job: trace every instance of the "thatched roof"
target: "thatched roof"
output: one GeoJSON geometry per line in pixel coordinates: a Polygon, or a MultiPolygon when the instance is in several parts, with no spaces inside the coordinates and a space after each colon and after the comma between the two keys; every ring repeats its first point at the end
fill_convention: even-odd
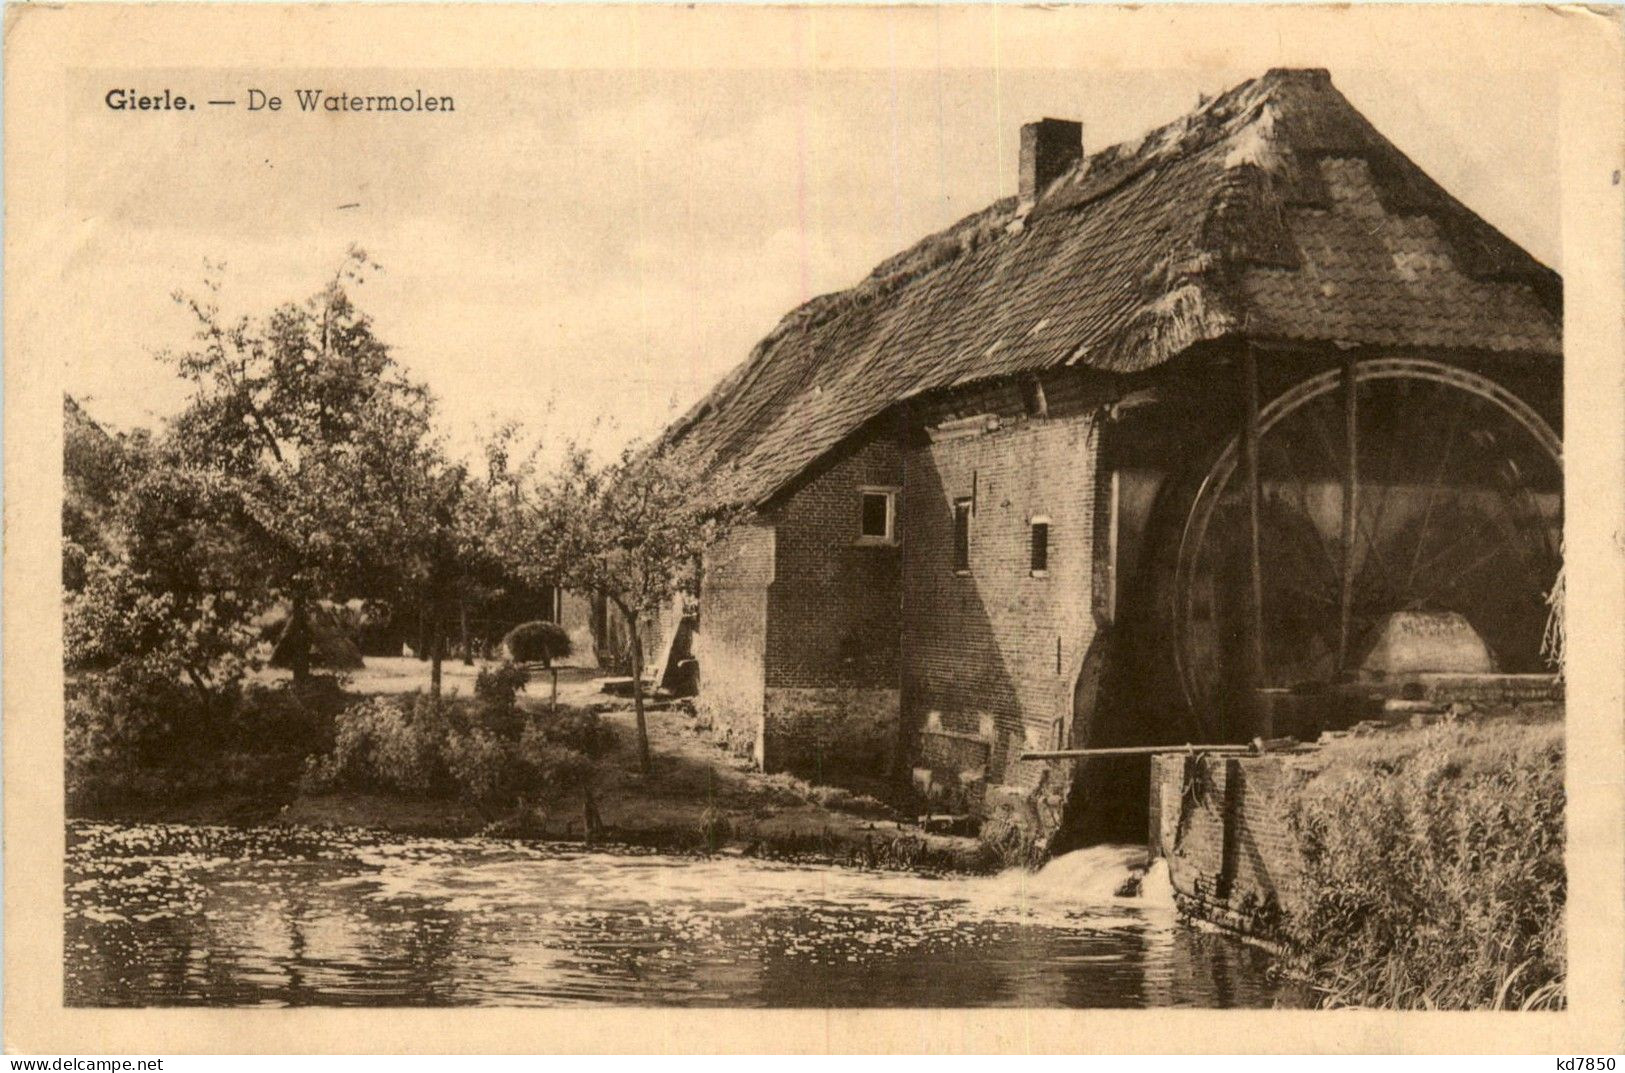
{"type": "Polygon", "coordinates": [[[1374,129],[1319,70],[1271,70],[1142,138],[1088,156],[1029,205],[1003,199],[881,264],[855,288],[809,301],[788,315],[736,370],[666,432],[665,440],[711,465],[732,501],[761,503],[860,427],[898,402],[928,391],[1063,365],[1133,373],[1165,362],[1196,342],[1242,333],[1262,339],[1515,352],[1538,360],[1560,356],[1560,281],[1553,273],[1450,196],[1374,129]]]}

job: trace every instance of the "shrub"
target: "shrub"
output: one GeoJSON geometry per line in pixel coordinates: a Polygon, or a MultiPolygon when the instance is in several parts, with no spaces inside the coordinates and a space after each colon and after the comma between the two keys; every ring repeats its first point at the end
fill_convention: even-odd
{"type": "Polygon", "coordinates": [[[65,700],[66,799],[71,812],[131,799],[165,796],[166,780],[156,777],[153,770],[186,754],[186,743],[210,731],[198,695],[175,683],[126,666],[106,672],[86,674],[69,684],[65,700]]]}
{"type": "Polygon", "coordinates": [[[313,791],[343,788],[428,797],[457,796],[482,808],[508,806],[532,796],[590,788],[595,759],[614,747],[614,733],[594,713],[564,710],[543,721],[531,721],[516,712],[518,729],[511,734],[500,733],[492,726],[490,699],[444,703],[438,712],[429,698],[417,695],[411,699],[372,697],[339,713],[332,751],[307,765],[305,785],[313,791]]]}
{"type": "Polygon", "coordinates": [[[590,759],[597,759],[613,751],[617,742],[613,730],[602,722],[597,713],[589,710],[564,708],[536,719],[529,728],[539,739],[581,754],[590,759]]]}
{"type": "Polygon", "coordinates": [[[302,684],[286,681],[272,685],[252,684],[243,690],[224,726],[230,748],[264,756],[291,755],[298,757],[323,753],[332,748],[337,714],[355,699],[344,692],[340,679],[330,675],[314,675],[302,684]]]}
{"type": "Polygon", "coordinates": [[[570,656],[572,645],[568,634],[559,624],[543,621],[532,621],[515,626],[503,639],[503,646],[515,663],[540,662],[549,668],[553,660],[570,656]]]}
{"type": "Polygon", "coordinates": [[[68,593],[64,606],[64,666],[71,671],[123,671],[156,679],[192,682],[205,703],[213,703],[219,693],[234,688],[251,667],[247,654],[254,638],[246,620],[251,607],[229,593],[180,594],[155,588],[155,579],[132,569],[126,562],[92,556],[85,562],[82,589],[68,593]]]}
{"type": "Polygon", "coordinates": [[[504,739],[515,742],[524,728],[524,716],[517,708],[517,695],[529,681],[528,672],[511,663],[505,663],[495,668],[482,670],[478,673],[474,687],[479,720],[486,729],[504,739]]]}
{"type": "Polygon", "coordinates": [[[1563,745],[1562,724],[1505,721],[1475,725],[1442,724],[1417,733],[1352,740],[1324,751],[1323,765],[1293,798],[1290,810],[1305,865],[1300,885],[1287,897],[1286,935],[1305,968],[1332,1002],[1395,1007],[1475,1008],[1562,1005],[1565,968],[1563,913],[1565,899],[1563,745]]]}
{"type": "Polygon", "coordinates": [[[522,761],[518,750],[513,743],[501,739],[484,728],[475,727],[466,732],[451,734],[445,740],[445,753],[448,772],[459,796],[481,807],[511,803],[534,788],[532,773],[522,761]]]}
{"type": "Polygon", "coordinates": [[[306,783],[312,789],[346,788],[391,791],[416,796],[446,796],[452,785],[447,767],[445,743],[448,727],[430,699],[416,694],[410,698],[372,697],[351,706],[338,714],[332,751],[308,765],[306,783]]]}
{"type": "Polygon", "coordinates": [[[147,670],[145,663],[131,662],[103,671],[80,674],[66,690],[65,771],[68,809],[74,814],[136,801],[180,802],[210,792],[246,793],[269,801],[292,790],[304,758],[329,751],[333,743],[335,716],[346,700],[334,679],[318,677],[303,685],[221,685],[206,701],[196,689],[147,670]]]}

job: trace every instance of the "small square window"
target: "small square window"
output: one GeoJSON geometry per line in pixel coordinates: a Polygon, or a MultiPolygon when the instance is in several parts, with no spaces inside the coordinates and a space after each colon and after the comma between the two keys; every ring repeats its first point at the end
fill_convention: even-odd
{"type": "Polygon", "coordinates": [[[1045,517],[1034,517],[1031,522],[1030,567],[1033,576],[1047,576],[1048,563],[1049,519],[1045,517]]]}
{"type": "Polygon", "coordinates": [[[970,543],[970,522],[972,506],[972,499],[957,499],[953,505],[953,567],[956,573],[968,573],[970,569],[969,547],[970,543]]]}
{"type": "Polygon", "coordinates": [[[895,541],[896,505],[896,491],[891,489],[860,489],[860,541],[866,543],[891,543],[895,541]]]}

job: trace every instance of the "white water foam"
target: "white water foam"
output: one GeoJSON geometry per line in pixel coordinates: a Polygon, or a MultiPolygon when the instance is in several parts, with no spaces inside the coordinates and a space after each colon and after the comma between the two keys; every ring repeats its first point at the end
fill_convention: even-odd
{"type": "Polygon", "coordinates": [[[1112,903],[1135,885],[1136,876],[1145,869],[1146,851],[1143,846],[1103,844],[1073,851],[1051,860],[1036,872],[1019,869],[1003,872],[989,881],[990,892],[1007,900],[1045,904],[1096,905],[1112,903]]]}
{"type": "Polygon", "coordinates": [[[1165,858],[1159,857],[1152,862],[1141,881],[1139,896],[1145,907],[1172,910],[1176,908],[1168,863],[1165,858]]]}
{"type": "Polygon", "coordinates": [[[1172,904],[1163,861],[1149,869],[1144,845],[1101,844],[1061,855],[1036,871],[1016,868],[989,877],[929,876],[721,857],[708,859],[527,852],[495,843],[463,845],[459,853],[422,853],[418,844],[365,847],[355,855],[371,867],[366,875],[337,880],[333,884],[374,900],[435,901],[452,910],[547,913],[572,904],[620,912],[683,912],[723,918],[791,907],[811,911],[860,910],[913,913],[947,913],[957,920],[1012,920],[1063,927],[1117,928],[1142,926],[1146,918],[1138,911],[1164,909],[1172,904]]]}

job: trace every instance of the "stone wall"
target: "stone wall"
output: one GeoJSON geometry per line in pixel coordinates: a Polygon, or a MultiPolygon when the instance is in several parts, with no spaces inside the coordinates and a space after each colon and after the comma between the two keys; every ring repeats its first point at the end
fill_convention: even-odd
{"type": "Polygon", "coordinates": [[[1286,809],[1291,791],[1306,775],[1290,754],[1259,756],[1230,756],[1165,753],[1152,757],[1149,806],[1151,852],[1168,860],[1171,881],[1183,907],[1207,919],[1269,939],[1282,902],[1288,901],[1303,867],[1286,809]]]}
{"type": "Polygon", "coordinates": [[[694,653],[699,665],[699,691],[695,701],[697,712],[710,723],[714,735],[738,754],[754,757],[759,764],[764,700],[768,591],[774,576],[775,529],[767,524],[751,524],[738,528],[706,552],[700,602],[699,627],[694,638],[694,653]]]}

